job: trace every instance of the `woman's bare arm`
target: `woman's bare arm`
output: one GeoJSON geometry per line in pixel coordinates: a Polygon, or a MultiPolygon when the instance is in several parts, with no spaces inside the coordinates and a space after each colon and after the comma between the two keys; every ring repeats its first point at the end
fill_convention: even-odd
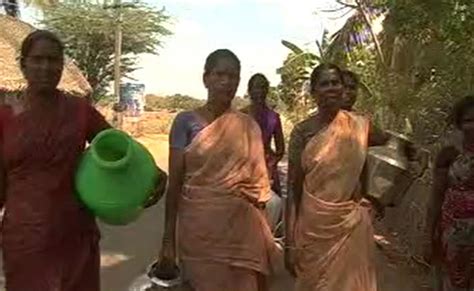
{"type": "Polygon", "coordinates": [[[96,108],[89,104],[86,104],[87,108],[86,117],[86,137],[88,142],[90,142],[103,130],[111,128],[111,126],[105,119],[105,118],[96,108]]]}
{"type": "Polygon", "coordinates": [[[444,200],[444,194],[449,185],[448,178],[448,174],[449,168],[451,164],[459,153],[455,147],[444,147],[439,153],[436,158],[434,167],[433,172],[433,182],[431,196],[428,205],[427,215],[426,220],[426,224],[427,230],[433,239],[433,237],[440,217],[442,205],[444,200]]]}
{"type": "Polygon", "coordinates": [[[0,209],[2,209],[4,205],[6,196],[6,172],[4,167],[3,156],[0,152],[0,209]]]}
{"type": "Polygon", "coordinates": [[[177,216],[180,197],[183,187],[185,170],[184,155],[184,151],[180,149],[175,149],[171,148],[169,156],[169,176],[168,189],[166,194],[165,215],[165,229],[163,239],[163,246],[169,248],[167,249],[173,253],[167,254],[174,257],[176,253],[176,230],[177,216]]]}
{"type": "Polygon", "coordinates": [[[296,127],[291,134],[289,146],[289,154],[288,177],[287,193],[285,217],[285,227],[286,231],[285,235],[286,239],[286,244],[291,247],[294,243],[294,226],[298,212],[303,190],[304,174],[301,165],[301,154],[303,145],[303,141],[298,129],[296,127]]]}
{"type": "Polygon", "coordinates": [[[275,145],[276,150],[275,154],[276,162],[278,162],[283,158],[285,151],[285,144],[283,131],[280,118],[278,116],[278,123],[276,127],[276,129],[274,133],[275,145]]]}

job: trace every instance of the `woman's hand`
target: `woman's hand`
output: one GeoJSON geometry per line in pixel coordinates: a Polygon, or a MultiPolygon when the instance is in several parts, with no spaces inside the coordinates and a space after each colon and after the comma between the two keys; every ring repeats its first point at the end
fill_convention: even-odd
{"type": "Polygon", "coordinates": [[[370,208],[369,212],[371,217],[373,217],[377,220],[382,220],[385,216],[385,206],[383,205],[377,200],[371,197],[365,197],[364,202],[364,206],[370,208]]]}
{"type": "Polygon", "coordinates": [[[162,246],[159,256],[158,260],[155,274],[160,278],[166,279],[168,277],[172,277],[177,267],[176,257],[175,242],[165,236],[163,239],[162,246]]]}
{"type": "Polygon", "coordinates": [[[148,208],[156,204],[163,196],[165,192],[167,184],[167,174],[163,171],[161,169],[157,168],[158,170],[158,174],[157,183],[154,191],[150,198],[145,202],[144,208],[148,208]]]}

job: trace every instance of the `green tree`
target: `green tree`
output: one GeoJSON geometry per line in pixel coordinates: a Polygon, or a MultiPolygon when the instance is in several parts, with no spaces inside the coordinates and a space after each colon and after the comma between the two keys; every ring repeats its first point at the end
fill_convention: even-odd
{"type": "Polygon", "coordinates": [[[363,95],[358,105],[360,109],[372,113],[383,127],[410,134],[421,143],[431,147],[436,146],[448,127],[448,118],[453,103],[460,97],[468,93],[473,89],[474,51],[473,41],[474,31],[465,28],[474,26],[474,2],[465,0],[380,0],[348,1],[339,1],[345,9],[351,9],[354,13],[339,32],[334,35],[331,47],[344,49],[344,53],[339,55],[343,65],[357,72],[370,88],[371,96],[363,95]],[[365,13],[376,16],[380,14],[384,16],[383,31],[373,38],[373,31],[368,30],[367,22],[359,10],[360,5],[365,13]]]}
{"type": "MultiPolygon", "coordinates": [[[[114,52],[116,16],[115,11],[103,8],[101,4],[81,3],[61,3],[56,5],[54,9],[48,9],[44,10],[43,24],[49,29],[57,33],[66,43],[66,52],[77,64],[88,80],[94,91],[94,101],[105,95],[106,88],[113,79],[114,52]]],[[[121,64],[122,77],[126,77],[137,68],[137,57],[141,54],[157,54],[163,43],[163,38],[172,33],[165,27],[170,18],[163,9],[157,9],[142,3],[138,3],[132,6],[122,7],[122,34],[123,40],[121,64]]]]}

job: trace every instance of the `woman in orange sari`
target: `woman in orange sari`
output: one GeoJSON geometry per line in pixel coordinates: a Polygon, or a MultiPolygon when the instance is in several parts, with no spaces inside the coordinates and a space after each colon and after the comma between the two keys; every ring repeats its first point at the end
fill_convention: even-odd
{"type": "Polygon", "coordinates": [[[360,182],[366,158],[367,148],[369,144],[369,122],[366,117],[342,110],[344,89],[341,71],[337,66],[324,64],[314,69],[311,76],[311,92],[319,106],[317,114],[296,125],[291,135],[289,149],[289,178],[286,223],[287,227],[285,261],[287,268],[296,278],[296,291],[373,291],[377,289],[375,270],[374,246],[372,224],[367,208],[362,205],[362,186],[360,182]]]}
{"type": "Polygon", "coordinates": [[[249,291],[266,290],[265,277],[270,271],[270,257],[276,249],[262,209],[270,197],[270,188],[259,125],[249,116],[231,109],[231,104],[236,92],[240,79],[240,61],[230,50],[217,50],[207,57],[203,76],[203,80],[208,92],[208,99],[205,105],[193,111],[179,113],[174,120],[170,135],[169,182],[166,205],[165,228],[158,268],[164,270],[172,268],[178,251],[185,279],[194,291],[249,291]]]}

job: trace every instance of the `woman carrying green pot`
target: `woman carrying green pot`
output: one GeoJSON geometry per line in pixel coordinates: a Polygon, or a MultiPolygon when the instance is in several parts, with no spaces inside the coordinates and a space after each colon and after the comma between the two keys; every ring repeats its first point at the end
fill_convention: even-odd
{"type": "MultiPolygon", "coordinates": [[[[3,258],[7,291],[50,291],[54,290],[69,291],[100,291],[99,271],[100,267],[99,240],[99,233],[94,216],[89,213],[74,195],[74,180],[76,169],[85,147],[87,141],[91,141],[99,132],[110,127],[101,114],[83,99],[64,95],[57,87],[62,75],[64,63],[64,45],[52,32],[38,30],[27,36],[22,45],[20,59],[21,69],[27,82],[27,88],[10,104],[0,106],[0,207],[6,208],[1,231],[3,258]]],[[[164,183],[157,187],[156,193],[150,203],[157,201],[163,192],[164,183]]]]}

